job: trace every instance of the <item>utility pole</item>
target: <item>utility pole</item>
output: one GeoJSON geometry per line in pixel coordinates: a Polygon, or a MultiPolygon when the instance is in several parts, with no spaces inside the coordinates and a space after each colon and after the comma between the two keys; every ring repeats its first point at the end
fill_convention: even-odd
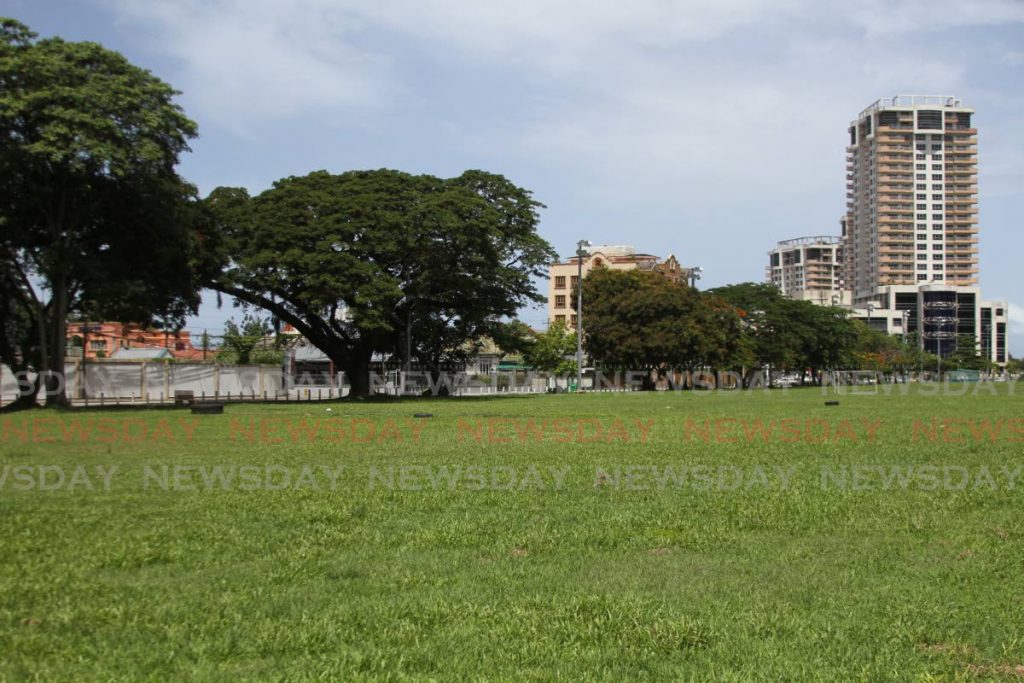
{"type": "Polygon", "coordinates": [[[576,312],[577,326],[577,351],[576,355],[577,373],[577,378],[576,391],[580,392],[582,388],[582,365],[583,361],[582,344],[582,308],[583,304],[582,283],[582,265],[584,256],[588,253],[587,250],[592,244],[586,240],[582,240],[577,243],[577,250],[576,252],[578,264],[577,289],[577,308],[576,312]]]}

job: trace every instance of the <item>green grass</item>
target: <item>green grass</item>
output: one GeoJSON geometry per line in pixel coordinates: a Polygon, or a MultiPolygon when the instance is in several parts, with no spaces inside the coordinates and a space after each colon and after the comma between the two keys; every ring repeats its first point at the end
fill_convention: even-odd
{"type": "Polygon", "coordinates": [[[1024,466],[1024,399],[1002,385],[997,396],[967,388],[967,395],[839,396],[840,406],[826,406],[818,388],[777,392],[514,397],[319,405],[229,406],[224,416],[201,416],[190,441],[176,420],[193,418],[185,411],[37,413],[45,419],[25,438],[25,415],[0,416],[0,466],[9,472],[0,492],[0,680],[239,680],[664,680],[1010,680],[1024,663],[1024,468],[1013,489],[998,468],[1024,466]],[[345,468],[332,489],[322,474],[315,487],[166,490],[143,472],[185,465],[311,468],[345,468]],[[821,485],[821,467],[963,466],[973,478],[966,489],[884,488],[879,476],[864,475],[859,489],[821,485]],[[254,420],[325,420],[347,425],[361,417],[383,430],[390,418],[400,434],[366,441],[288,436],[282,428],[249,441],[232,426],[254,420]],[[506,421],[594,418],[607,429],[620,418],[630,434],[629,443],[519,439],[506,421]],[[523,476],[535,465],[542,485],[500,491],[465,480],[455,487],[425,485],[424,469],[406,469],[420,490],[399,490],[399,467],[445,465],[523,476]],[[107,491],[94,475],[93,489],[21,490],[12,473],[43,465],[87,468],[119,466],[107,491]],[[770,484],[720,490],[697,483],[659,487],[648,469],[698,465],[748,475],[763,466],[770,484]],[[834,430],[846,419],[857,438],[751,440],[736,425],[756,421],[823,419],[834,430]],[[59,425],[103,418],[141,433],[166,421],[173,435],[131,443],[107,436],[64,442],[59,425]],[[1006,421],[994,438],[952,426],[929,437],[912,425],[933,420],[1006,421]],[[974,488],[982,467],[992,471],[997,486],[974,488]],[[485,432],[490,419],[497,439],[508,434],[510,443],[490,442],[485,432]],[[480,443],[459,422],[484,426],[480,443]],[[773,467],[793,470],[785,489],[773,467]],[[686,429],[710,423],[708,440],[686,429]],[[636,422],[654,421],[643,442],[636,422]],[[869,442],[863,420],[879,424],[869,442]],[[566,473],[558,488],[549,467],[566,473]],[[381,483],[394,467],[395,489],[381,483]],[[626,482],[628,467],[646,477],[626,482]],[[412,440],[412,421],[423,430],[412,440]]]}

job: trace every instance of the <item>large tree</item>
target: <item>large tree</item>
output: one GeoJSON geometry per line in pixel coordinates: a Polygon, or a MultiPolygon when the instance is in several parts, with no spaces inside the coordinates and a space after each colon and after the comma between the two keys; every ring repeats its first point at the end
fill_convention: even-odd
{"type": "Polygon", "coordinates": [[[702,293],[684,283],[674,282],[657,273],[637,270],[627,271],[599,268],[590,271],[583,282],[583,300],[584,340],[590,355],[603,367],[655,371],[662,374],[670,370],[693,369],[706,366],[718,368],[728,364],[739,347],[739,318],[733,309],[718,297],[702,293]]]}
{"type": "Polygon", "coordinates": [[[553,373],[558,376],[566,376],[575,374],[577,370],[575,356],[577,349],[577,339],[575,331],[570,331],[563,322],[552,322],[544,332],[533,334],[533,342],[525,351],[523,355],[524,362],[534,370],[553,373]]]}
{"type": "MultiPolygon", "coordinates": [[[[24,325],[36,332],[34,340],[0,347],[4,361],[19,367],[29,362],[47,382],[47,403],[66,403],[62,379],[66,346],[66,320],[76,313],[143,323],[179,324],[198,304],[198,258],[203,218],[193,189],[176,174],[175,165],[197,128],[173,101],[176,92],[158,78],[98,44],[67,42],[58,38],[39,39],[16,20],[0,21],[0,271],[3,295],[17,310],[24,325]]],[[[34,403],[34,393],[23,402],[34,403]]]]}
{"type": "Polygon", "coordinates": [[[223,271],[208,285],[291,324],[348,375],[354,397],[369,391],[369,364],[374,351],[405,359],[411,357],[432,367],[463,357],[481,337],[499,337],[504,320],[523,305],[544,300],[532,284],[555,254],[536,232],[539,205],[528,192],[499,175],[470,170],[452,180],[388,170],[330,173],[323,171],[283,179],[255,198],[239,188],[217,188],[208,199],[222,242],[223,271]]]}

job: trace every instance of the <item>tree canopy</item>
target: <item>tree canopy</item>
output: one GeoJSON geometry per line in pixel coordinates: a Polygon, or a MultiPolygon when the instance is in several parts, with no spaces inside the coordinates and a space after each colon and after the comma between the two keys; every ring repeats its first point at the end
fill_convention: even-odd
{"type": "Polygon", "coordinates": [[[674,282],[657,273],[637,270],[626,271],[598,268],[589,272],[583,283],[585,338],[588,352],[605,367],[657,370],[693,368],[706,365],[721,366],[731,360],[739,349],[739,318],[734,310],[720,298],[700,292],[684,283],[674,282]]]}
{"type": "Polygon", "coordinates": [[[563,322],[552,322],[544,332],[534,334],[532,342],[523,353],[523,361],[534,370],[553,373],[557,375],[570,375],[576,373],[577,369],[574,356],[577,350],[577,337],[575,331],[569,331],[563,322]]]}
{"type": "Polygon", "coordinates": [[[14,334],[0,348],[4,361],[15,367],[31,367],[50,379],[47,403],[64,403],[63,383],[49,375],[64,371],[66,319],[76,313],[149,324],[155,319],[166,325],[178,325],[198,306],[199,272],[208,263],[200,258],[204,219],[192,187],[176,175],[175,166],[197,129],[174,101],[175,90],[151,74],[97,43],[41,39],[15,20],[0,20],[0,176],[0,294],[29,333],[14,334]]]}
{"type": "Polygon", "coordinates": [[[470,170],[451,180],[384,169],[333,174],[324,171],[282,179],[254,198],[239,188],[218,188],[205,200],[216,220],[223,270],[208,285],[249,305],[260,307],[290,324],[330,358],[350,379],[353,396],[367,393],[369,361],[375,351],[399,358],[410,356],[433,367],[472,353],[472,343],[484,337],[499,338],[505,320],[527,303],[543,301],[531,279],[544,274],[555,252],[536,232],[539,205],[528,192],[499,175],[470,170]]]}

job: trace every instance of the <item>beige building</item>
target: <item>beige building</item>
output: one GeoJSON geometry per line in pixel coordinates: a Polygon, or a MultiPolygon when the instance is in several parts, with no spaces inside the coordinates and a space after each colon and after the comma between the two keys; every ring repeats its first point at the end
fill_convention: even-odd
{"type": "Polygon", "coordinates": [[[877,299],[879,287],[894,285],[920,285],[934,283],[957,286],[972,286],[978,283],[977,172],[977,132],[972,123],[973,110],[966,107],[956,97],[911,95],[880,99],[861,112],[848,129],[847,166],[847,212],[842,225],[846,282],[856,303],[877,299]]]}
{"type": "Polygon", "coordinates": [[[800,300],[807,300],[820,305],[841,305],[850,303],[849,291],[845,289],[843,275],[843,258],[841,238],[833,236],[809,236],[779,242],[776,248],[769,252],[769,264],[766,269],[766,280],[777,287],[785,296],[800,300]]]}
{"type": "MultiPolygon", "coordinates": [[[[675,281],[682,281],[689,277],[689,270],[680,266],[675,256],[671,254],[662,260],[651,254],[637,254],[633,246],[619,245],[595,245],[587,248],[582,264],[582,274],[584,278],[591,269],[601,267],[622,270],[632,270],[637,269],[658,272],[675,281]]],[[[575,303],[572,299],[579,272],[579,259],[575,254],[566,260],[554,263],[549,268],[548,322],[563,322],[571,327],[576,325],[575,303]]]]}

